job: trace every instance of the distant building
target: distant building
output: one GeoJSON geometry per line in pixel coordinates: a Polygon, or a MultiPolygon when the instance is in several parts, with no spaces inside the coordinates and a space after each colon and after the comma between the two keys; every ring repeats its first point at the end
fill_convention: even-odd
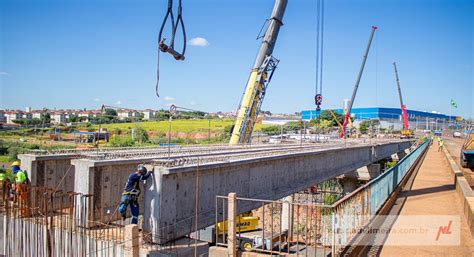
{"type": "Polygon", "coordinates": [[[25,112],[27,113],[23,113],[22,118],[27,119],[32,119],[33,118],[33,114],[30,112],[25,112]]]}
{"type": "Polygon", "coordinates": [[[7,124],[14,124],[13,120],[15,120],[22,119],[23,117],[24,112],[20,110],[6,110],[4,113],[5,119],[7,124]]]}
{"type": "MultiPolygon", "coordinates": [[[[402,129],[403,124],[401,114],[401,109],[395,108],[372,107],[370,108],[353,108],[351,112],[351,116],[354,120],[354,126],[358,126],[362,120],[375,119],[380,120],[380,127],[385,128],[398,130],[402,129]]],[[[411,110],[407,110],[409,121],[409,129],[426,129],[433,130],[446,128],[449,124],[460,118],[439,113],[411,110]]],[[[301,112],[301,120],[307,121],[315,118],[319,116],[319,112],[315,110],[305,110],[301,112]]],[[[343,109],[334,109],[333,111],[337,113],[343,114],[343,109]]]]}
{"type": "Polygon", "coordinates": [[[35,110],[31,111],[31,115],[33,119],[34,118],[41,119],[42,115],[42,113],[45,111],[39,110],[35,110]]]}
{"type": "Polygon", "coordinates": [[[6,123],[6,119],[5,112],[4,110],[0,110],[0,123],[6,123]]]}
{"type": "Polygon", "coordinates": [[[135,110],[127,109],[119,109],[117,112],[118,118],[122,120],[129,118],[131,119],[135,118],[139,116],[139,112],[135,110]]]}
{"type": "Polygon", "coordinates": [[[155,118],[156,112],[156,111],[149,109],[147,109],[140,112],[144,115],[143,120],[153,120],[155,118]]]}
{"type": "Polygon", "coordinates": [[[57,110],[59,111],[54,111],[50,113],[51,119],[51,123],[56,124],[65,124],[67,121],[67,113],[62,110],[57,110]]]}
{"type": "Polygon", "coordinates": [[[83,117],[87,118],[87,121],[89,121],[94,118],[96,117],[100,117],[101,111],[99,110],[89,110],[85,111],[81,111],[77,112],[77,116],[79,117],[83,117]]]}

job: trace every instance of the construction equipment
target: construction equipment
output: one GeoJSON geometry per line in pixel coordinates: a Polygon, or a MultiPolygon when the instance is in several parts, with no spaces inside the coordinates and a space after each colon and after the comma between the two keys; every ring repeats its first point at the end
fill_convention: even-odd
{"type": "Polygon", "coordinates": [[[233,145],[250,143],[252,131],[265,95],[267,87],[279,62],[272,54],[280,28],[283,24],[282,20],[284,15],[288,0],[276,0],[273,9],[271,17],[265,22],[268,23],[254,66],[251,71],[240,105],[238,109],[237,116],[229,144],[233,145]]]}
{"type": "MultiPolygon", "coordinates": [[[[242,251],[250,251],[254,249],[260,249],[271,250],[278,247],[283,248],[287,244],[280,244],[280,242],[287,242],[288,230],[284,229],[279,232],[275,231],[271,233],[258,227],[259,219],[258,217],[253,216],[251,212],[247,212],[241,214],[236,217],[237,224],[236,225],[236,236],[238,248],[242,251]]],[[[227,243],[227,231],[228,222],[226,220],[221,222],[217,223],[217,229],[213,226],[212,226],[200,231],[199,240],[206,241],[212,243],[227,243]]]]}
{"type": "Polygon", "coordinates": [[[316,111],[320,111],[322,103],[323,98],[322,93],[323,67],[323,60],[324,38],[324,0],[317,0],[316,5],[317,12],[316,19],[317,19],[316,24],[316,67],[315,94],[315,98],[316,111]]]}
{"type": "Polygon", "coordinates": [[[333,119],[338,125],[341,130],[343,129],[343,125],[339,122],[338,118],[334,112],[333,110],[328,110],[333,118],[333,119]]]}
{"type": "Polygon", "coordinates": [[[398,90],[401,108],[402,117],[403,123],[403,128],[401,133],[401,137],[404,138],[409,138],[413,137],[413,133],[409,129],[408,116],[406,106],[403,102],[403,100],[401,90],[398,73],[397,69],[396,64],[397,63],[393,62],[394,70],[395,73],[398,90]]]}
{"type": "Polygon", "coordinates": [[[173,4],[173,0],[168,0],[168,6],[167,11],[159,31],[158,40],[157,68],[156,80],[155,91],[157,97],[159,97],[159,88],[160,72],[159,68],[160,58],[160,51],[171,55],[177,60],[183,61],[185,59],[186,45],[186,32],[182,16],[182,0],[178,0],[178,8],[177,13],[176,20],[174,19],[173,4]],[[178,28],[181,28],[183,44],[181,52],[175,51],[175,39],[178,28]],[[171,26],[171,30],[170,41],[169,45],[165,44],[166,39],[163,35],[164,30],[166,25],[168,24],[168,19],[171,26]]]}
{"type": "MultiPolygon", "coordinates": [[[[236,225],[236,232],[244,232],[253,231],[258,229],[258,223],[259,219],[258,217],[254,217],[251,212],[247,212],[241,214],[236,217],[237,224],[236,225]]],[[[223,233],[227,234],[228,228],[228,222],[226,219],[225,221],[219,222],[217,225],[217,233],[219,234],[223,234],[223,233]]]]}
{"type": "Polygon", "coordinates": [[[461,166],[465,168],[474,168],[474,127],[473,129],[472,125],[470,129],[466,131],[466,138],[462,147],[460,157],[461,166]]]}
{"type": "Polygon", "coordinates": [[[370,35],[368,44],[364,54],[359,73],[358,74],[353,92],[347,111],[345,114],[345,116],[342,130],[340,134],[339,138],[343,138],[346,134],[346,131],[347,125],[350,119],[350,115],[351,111],[355,98],[361,78],[365,65],[368,55],[372,41],[375,31],[377,28],[376,26],[372,26],[371,34],[370,35]]]}

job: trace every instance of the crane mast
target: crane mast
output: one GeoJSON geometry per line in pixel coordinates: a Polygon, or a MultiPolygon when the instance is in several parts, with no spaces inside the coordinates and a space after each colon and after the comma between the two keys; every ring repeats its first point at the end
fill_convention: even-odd
{"type": "Polygon", "coordinates": [[[372,26],[371,34],[370,35],[368,44],[366,48],[358,75],[356,81],[351,99],[346,113],[345,116],[343,125],[342,130],[339,137],[342,138],[345,136],[346,129],[348,124],[350,120],[350,115],[353,104],[359,85],[361,78],[369,52],[370,48],[374,35],[375,31],[377,28],[376,26],[372,26]]]}
{"type": "Polygon", "coordinates": [[[401,108],[403,124],[403,128],[402,135],[404,135],[405,136],[410,134],[408,120],[407,110],[405,105],[403,102],[402,94],[400,85],[398,73],[397,69],[396,64],[397,63],[393,62],[394,70],[395,73],[398,90],[401,108]]]}
{"type": "Polygon", "coordinates": [[[238,110],[236,119],[229,144],[233,145],[250,143],[252,133],[255,122],[265,95],[266,89],[271,79],[279,61],[272,56],[273,51],[280,28],[283,24],[282,21],[288,0],[276,0],[273,9],[271,17],[268,20],[268,25],[265,33],[254,65],[252,69],[238,110]]]}

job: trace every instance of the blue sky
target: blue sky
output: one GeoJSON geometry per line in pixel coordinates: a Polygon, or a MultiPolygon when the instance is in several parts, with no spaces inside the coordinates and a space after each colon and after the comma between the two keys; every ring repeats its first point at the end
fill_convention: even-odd
{"type": "MultiPolygon", "coordinates": [[[[188,38],[203,37],[209,42],[207,46],[188,46],[186,60],[179,63],[169,56],[161,55],[161,67],[160,100],[154,94],[156,67],[156,40],[167,3],[163,0],[0,0],[0,108],[43,108],[99,108],[101,104],[105,104],[136,108],[166,108],[171,102],[181,106],[207,111],[233,111],[237,108],[259,45],[255,39],[263,22],[270,14],[274,0],[183,0],[183,12],[188,38]]],[[[323,108],[339,108],[344,98],[350,97],[372,24],[378,27],[354,107],[384,106],[399,107],[392,65],[393,60],[397,62],[405,103],[409,109],[441,112],[474,117],[473,53],[474,39],[474,0],[326,0],[323,99],[323,108]],[[450,98],[455,99],[459,108],[453,111],[450,105],[450,98]]],[[[315,0],[290,0],[274,54],[281,62],[268,89],[262,109],[287,113],[314,108],[316,7],[315,0]]]]}

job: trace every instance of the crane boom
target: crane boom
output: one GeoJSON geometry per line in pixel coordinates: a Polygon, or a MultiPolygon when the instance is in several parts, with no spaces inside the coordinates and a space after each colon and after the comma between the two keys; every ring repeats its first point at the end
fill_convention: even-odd
{"type": "Polygon", "coordinates": [[[375,31],[377,28],[376,26],[372,26],[372,28],[367,47],[366,48],[358,75],[356,81],[353,91],[353,93],[346,113],[345,116],[343,125],[342,130],[339,137],[342,138],[345,136],[347,125],[350,119],[350,115],[353,104],[359,85],[361,78],[369,52],[372,41],[375,31]]]}
{"type": "Polygon", "coordinates": [[[403,124],[403,129],[402,134],[405,135],[409,135],[410,133],[409,128],[407,111],[406,107],[403,102],[402,94],[400,85],[398,73],[397,69],[396,64],[397,63],[393,62],[394,70],[395,73],[398,90],[401,108],[403,124]]]}
{"type": "Polygon", "coordinates": [[[264,97],[268,85],[277,66],[279,61],[272,56],[273,51],[280,28],[283,25],[282,20],[284,15],[288,0],[276,0],[273,9],[271,17],[268,20],[268,26],[265,33],[254,65],[251,71],[243,97],[237,113],[237,117],[234,126],[229,144],[232,145],[250,143],[252,131],[264,97]]]}

